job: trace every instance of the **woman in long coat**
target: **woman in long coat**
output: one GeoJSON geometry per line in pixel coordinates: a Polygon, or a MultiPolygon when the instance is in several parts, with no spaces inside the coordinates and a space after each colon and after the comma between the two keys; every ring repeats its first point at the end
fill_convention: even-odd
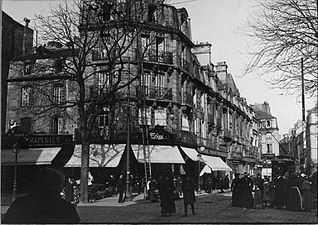
{"type": "Polygon", "coordinates": [[[170,172],[168,171],[167,170],[159,180],[158,185],[161,204],[160,203],[161,209],[161,215],[163,216],[167,216],[167,215],[171,216],[171,214],[176,212],[176,208],[174,198],[175,198],[174,193],[174,187],[173,178],[170,172]]]}
{"type": "Polygon", "coordinates": [[[306,177],[302,184],[303,201],[304,212],[305,211],[311,211],[311,210],[313,203],[313,195],[311,191],[311,185],[308,177],[306,177]]]}
{"type": "Polygon", "coordinates": [[[241,189],[240,186],[241,188],[240,177],[239,179],[240,174],[239,173],[235,173],[235,177],[232,182],[231,186],[232,196],[232,206],[240,206],[240,193],[241,189]]]}
{"type": "Polygon", "coordinates": [[[270,201],[270,181],[268,177],[265,177],[265,180],[263,186],[263,203],[265,207],[267,206],[270,201]]]}
{"type": "Polygon", "coordinates": [[[188,176],[190,175],[185,175],[184,179],[182,183],[182,187],[184,202],[184,215],[182,216],[187,216],[187,205],[191,205],[192,213],[194,216],[195,214],[194,205],[195,201],[194,184],[193,180],[188,176]]]}

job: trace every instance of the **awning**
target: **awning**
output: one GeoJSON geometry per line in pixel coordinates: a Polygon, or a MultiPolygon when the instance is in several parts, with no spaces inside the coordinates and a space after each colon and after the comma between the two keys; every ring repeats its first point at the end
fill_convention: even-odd
{"type": "MultiPolygon", "coordinates": [[[[17,164],[20,165],[50,165],[55,156],[57,155],[61,148],[62,147],[51,147],[47,148],[36,148],[22,149],[18,152],[17,157],[17,164]]],[[[4,165],[15,165],[15,153],[11,150],[4,149],[2,150],[1,151],[1,164],[4,165]]]]}
{"type": "Polygon", "coordinates": [[[190,159],[194,161],[198,161],[198,153],[194,148],[180,147],[183,151],[190,159]]]}
{"type": "Polygon", "coordinates": [[[206,164],[208,166],[214,171],[232,171],[232,169],[219,157],[210,156],[206,155],[202,155],[202,158],[206,164]]]}
{"type": "Polygon", "coordinates": [[[212,173],[212,171],[210,167],[206,165],[205,166],[202,170],[201,169],[200,176],[202,176],[206,173],[212,173]]]}
{"type": "MultiPolygon", "coordinates": [[[[125,148],[125,144],[110,145],[106,144],[100,145],[102,144],[91,144],[90,146],[89,167],[117,167],[119,163],[125,148]]],[[[66,167],[81,167],[81,155],[82,145],[76,145],[74,151],[74,152],[71,158],[65,166],[66,167]]]]}
{"type": "MultiPolygon", "coordinates": [[[[180,153],[178,148],[175,146],[171,146],[153,145],[149,145],[149,150],[150,154],[149,158],[151,163],[162,163],[181,164],[185,164],[185,162],[182,157],[180,153]]],[[[131,145],[132,149],[139,163],[144,163],[144,146],[142,145],[131,145]]],[[[148,150],[148,146],[145,146],[146,150],[147,152],[148,150]]]]}

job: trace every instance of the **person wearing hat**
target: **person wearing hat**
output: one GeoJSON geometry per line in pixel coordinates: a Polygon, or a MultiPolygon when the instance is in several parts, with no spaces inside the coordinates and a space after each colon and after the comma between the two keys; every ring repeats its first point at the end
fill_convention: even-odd
{"type": "Polygon", "coordinates": [[[10,224],[39,224],[57,223],[61,224],[72,223],[78,223],[80,219],[76,211],[75,206],[61,198],[60,193],[64,185],[65,177],[61,171],[51,168],[42,168],[36,178],[36,187],[30,194],[16,199],[9,208],[4,217],[1,223],[10,224]]]}

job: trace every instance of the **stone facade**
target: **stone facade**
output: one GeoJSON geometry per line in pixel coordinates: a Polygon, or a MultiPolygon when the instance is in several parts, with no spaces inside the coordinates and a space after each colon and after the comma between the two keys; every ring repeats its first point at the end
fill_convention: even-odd
{"type": "MultiPolygon", "coordinates": [[[[150,139],[150,144],[177,145],[196,149],[199,153],[221,157],[225,161],[237,172],[253,172],[254,165],[259,157],[258,128],[254,111],[241,96],[232,75],[227,72],[227,66],[225,62],[218,63],[215,67],[211,61],[211,43],[200,43],[194,44],[191,39],[191,32],[190,19],[186,10],[163,4],[159,1],[145,1],[143,5],[147,11],[142,15],[132,14],[131,23],[134,27],[136,20],[143,30],[132,44],[130,50],[126,52],[124,62],[114,62],[114,67],[121,66],[128,72],[124,74],[122,81],[124,83],[133,78],[142,65],[142,74],[127,87],[121,89],[117,92],[115,104],[105,105],[105,112],[99,116],[96,122],[96,127],[92,132],[92,143],[126,143],[127,131],[127,117],[129,117],[131,129],[131,144],[145,144],[145,131],[160,130],[170,134],[173,138],[166,141],[150,139]],[[141,48],[136,47],[153,40],[157,40],[140,56],[141,48]],[[126,105],[129,96],[130,106],[126,105]]],[[[75,108],[59,111],[49,110],[45,116],[39,117],[32,116],[37,99],[33,98],[33,103],[20,111],[16,109],[22,104],[23,88],[27,86],[33,88],[31,83],[42,82],[36,80],[34,75],[29,86],[22,83],[27,81],[14,78],[22,68],[28,58],[22,58],[11,63],[9,90],[8,117],[21,124],[23,118],[29,118],[30,132],[61,133],[73,134],[77,142],[81,142],[77,130],[78,117],[75,108]]],[[[87,80],[87,98],[94,98],[105,89],[100,85],[101,77],[106,78],[101,69],[108,63],[103,46],[93,49],[88,61],[91,70],[96,71],[96,75],[87,80]]],[[[61,73],[56,73],[47,89],[51,88],[53,94],[54,84],[58,82],[63,99],[68,102],[76,98],[77,86],[61,73]]],[[[110,29],[116,17],[112,13],[114,8],[120,9],[122,3],[117,5],[112,1],[102,7],[93,1],[85,1],[86,7],[83,15],[91,15],[90,10],[98,11],[108,9],[104,13],[104,22],[110,29]]],[[[42,60],[51,65],[58,57],[39,56],[36,52],[33,57],[34,66],[42,60]]],[[[96,18],[83,16],[82,25],[89,23],[94,24],[96,18]]],[[[59,49],[50,50],[54,52],[62,51],[66,49],[61,45],[59,49]]],[[[139,8],[129,7],[133,11],[139,8]]]]}

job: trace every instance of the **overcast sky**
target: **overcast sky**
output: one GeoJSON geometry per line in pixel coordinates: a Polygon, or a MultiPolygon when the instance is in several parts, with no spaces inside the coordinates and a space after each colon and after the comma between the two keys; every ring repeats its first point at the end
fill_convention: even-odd
{"type": "MultiPolygon", "coordinates": [[[[267,77],[261,76],[258,74],[244,74],[245,69],[249,59],[248,51],[252,51],[254,43],[243,34],[243,31],[247,29],[246,23],[247,19],[252,17],[259,8],[258,0],[168,0],[168,2],[179,8],[183,7],[186,8],[191,19],[192,35],[192,41],[209,42],[212,44],[212,62],[215,64],[221,61],[226,61],[228,68],[228,72],[232,74],[241,95],[247,99],[248,104],[262,103],[266,101],[270,104],[272,116],[277,117],[280,131],[280,135],[286,133],[301,117],[301,97],[297,95],[290,95],[284,90],[272,89],[270,85],[266,82],[267,77]]],[[[36,14],[48,15],[49,5],[59,1],[57,0],[46,1],[40,0],[35,1],[21,0],[4,0],[2,4],[2,9],[14,19],[23,24],[23,17],[31,18],[31,26],[36,14]]],[[[306,99],[306,110],[313,107],[317,99],[306,99]]],[[[272,75],[268,73],[268,78],[272,75]]]]}

